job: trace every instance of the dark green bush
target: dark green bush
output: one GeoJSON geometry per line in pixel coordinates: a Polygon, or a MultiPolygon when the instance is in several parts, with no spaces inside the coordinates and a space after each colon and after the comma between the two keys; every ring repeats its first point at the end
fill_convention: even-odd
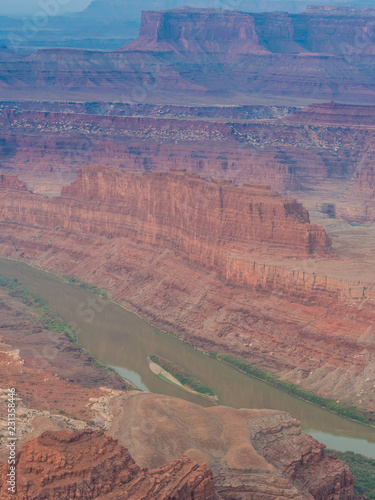
{"type": "MultiPolygon", "coordinates": [[[[375,499],[375,459],[368,458],[362,455],[351,452],[336,452],[339,459],[345,461],[349,466],[349,468],[355,478],[355,482],[354,489],[357,494],[369,499],[375,499]]],[[[334,450],[326,450],[327,454],[333,454],[334,450]]]]}

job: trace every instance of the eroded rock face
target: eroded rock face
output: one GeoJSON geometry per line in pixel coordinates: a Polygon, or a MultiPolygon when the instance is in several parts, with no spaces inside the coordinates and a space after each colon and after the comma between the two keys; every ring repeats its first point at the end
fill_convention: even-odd
{"type": "MultiPolygon", "coordinates": [[[[17,494],[11,498],[41,500],[46,498],[95,499],[116,499],[147,500],[151,498],[162,500],[175,499],[214,500],[212,473],[205,465],[200,465],[186,457],[176,460],[165,466],[149,471],[138,466],[127,451],[117,441],[99,432],[87,430],[72,432],[47,432],[38,438],[26,443],[17,457],[17,494]]],[[[0,465],[0,494],[3,499],[7,498],[6,465],[0,465]]]]}
{"type": "Polygon", "coordinates": [[[180,52],[184,53],[203,54],[210,53],[226,55],[262,54],[268,52],[265,48],[260,46],[255,27],[254,19],[250,14],[233,11],[226,11],[214,9],[190,9],[186,8],[167,11],[143,11],[140,36],[134,41],[126,45],[122,50],[131,51],[180,52]]]}
{"type": "Polygon", "coordinates": [[[311,6],[304,13],[293,15],[282,12],[264,13],[253,13],[216,9],[199,9],[183,8],[165,11],[143,11],[140,34],[137,39],[125,45],[122,50],[129,51],[170,52],[184,54],[226,54],[226,62],[231,62],[230,56],[239,57],[252,54],[304,54],[309,53],[325,55],[334,55],[352,57],[356,55],[374,55],[375,51],[371,28],[371,23],[375,16],[375,10],[364,10],[345,8],[330,8],[311,6]],[[362,36],[362,44],[359,43],[360,32],[362,36]]]}
{"type": "Polygon", "coordinates": [[[115,417],[109,433],[119,439],[129,450],[139,464],[149,467],[156,467],[169,462],[182,454],[189,456],[193,460],[207,463],[213,471],[216,492],[220,498],[250,500],[292,499],[349,500],[356,498],[352,488],[354,480],[345,463],[324,454],[324,446],[311,437],[302,433],[298,422],[285,413],[269,410],[237,410],[225,407],[204,408],[185,401],[160,395],[128,393],[112,402],[115,417]]]}
{"type": "Polygon", "coordinates": [[[16,190],[25,191],[26,187],[24,183],[19,179],[17,175],[9,174],[0,174],[0,189],[5,189],[16,190]]]}
{"type": "Polygon", "coordinates": [[[230,270],[239,266],[234,252],[230,258],[229,251],[250,255],[254,248],[269,247],[268,251],[291,255],[328,254],[332,243],[323,228],[310,223],[308,212],[294,200],[287,200],[267,187],[246,185],[238,186],[221,181],[206,181],[195,175],[178,172],[147,174],[149,175],[128,174],[108,169],[84,169],[72,185],[63,189],[61,197],[48,199],[25,192],[9,200],[4,187],[0,212],[3,221],[22,222],[26,216],[28,222],[36,227],[46,227],[100,236],[142,238],[147,245],[170,249],[183,254],[187,260],[218,272],[229,281],[236,282],[235,273],[230,270]]]}
{"type": "Polygon", "coordinates": [[[367,106],[345,105],[333,101],[332,103],[316,104],[312,104],[307,107],[295,111],[284,119],[287,120],[285,121],[309,124],[324,125],[346,125],[350,127],[352,125],[364,127],[365,126],[373,126],[375,118],[375,106],[367,106]]]}
{"type": "MultiPolygon", "coordinates": [[[[70,186],[63,188],[61,202],[70,203],[67,198],[121,207],[121,226],[116,220],[116,211],[113,207],[113,223],[108,219],[107,234],[114,236],[141,236],[154,245],[161,241],[163,246],[172,247],[176,250],[198,255],[204,247],[232,248],[241,247],[245,252],[249,245],[256,245],[261,242],[268,244],[286,248],[292,253],[326,253],[330,251],[331,242],[323,228],[310,224],[308,212],[294,200],[287,200],[265,186],[255,186],[249,185],[237,186],[223,181],[213,180],[209,182],[195,175],[176,172],[135,175],[100,168],[96,169],[86,169],[80,172],[76,181],[70,186]]],[[[209,268],[221,266],[219,257],[214,257],[215,249],[207,249],[210,254],[204,257],[209,268]]],[[[74,222],[70,220],[69,225],[74,231],[74,222]]],[[[206,265],[204,261],[200,261],[201,265],[206,265]]],[[[83,227],[81,232],[88,232],[83,227]]],[[[95,231],[92,226],[88,231],[95,231]]],[[[194,256],[188,260],[198,259],[194,256]]],[[[49,204],[54,205],[54,199],[49,204]]]]}

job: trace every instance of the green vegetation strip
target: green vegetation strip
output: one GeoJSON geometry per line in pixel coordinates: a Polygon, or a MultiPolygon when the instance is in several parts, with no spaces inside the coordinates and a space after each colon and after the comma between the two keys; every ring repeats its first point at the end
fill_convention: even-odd
{"type": "Polygon", "coordinates": [[[351,419],[358,421],[362,423],[371,424],[371,421],[365,416],[361,414],[359,409],[342,403],[338,403],[331,399],[325,398],[311,391],[306,390],[291,382],[281,380],[275,375],[268,371],[249,364],[242,360],[228,355],[210,352],[210,357],[217,359],[249,375],[262,380],[279,389],[306,401],[313,403],[328,410],[351,419]]]}
{"type": "Polygon", "coordinates": [[[83,289],[91,292],[101,297],[106,299],[110,299],[106,290],[99,288],[96,286],[83,281],[77,278],[67,275],[64,274],[63,277],[66,281],[79,287],[83,289]]]}
{"type": "Polygon", "coordinates": [[[209,387],[205,385],[196,377],[190,374],[175,364],[159,356],[153,355],[148,356],[152,361],[160,366],[167,372],[174,376],[181,384],[200,394],[213,397],[216,397],[216,395],[209,387]]]}
{"type": "Polygon", "coordinates": [[[369,499],[375,499],[375,460],[353,452],[346,452],[344,453],[331,450],[326,450],[327,454],[331,454],[336,453],[339,459],[345,462],[349,465],[349,468],[355,478],[355,482],[354,489],[357,494],[369,499]]]}
{"type": "Polygon", "coordinates": [[[106,366],[98,360],[85,349],[81,345],[78,341],[77,337],[72,328],[61,319],[58,314],[49,309],[42,299],[31,292],[16,279],[9,278],[0,274],[0,288],[4,289],[8,295],[30,308],[33,315],[35,317],[40,321],[46,330],[53,332],[60,332],[65,333],[69,340],[80,348],[82,352],[91,358],[95,365],[104,370],[109,372],[124,382],[124,379],[111,368],[106,366]]]}
{"type": "Polygon", "coordinates": [[[17,279],[10,279],[0,274],[0,287],[4,289],[10,297],[11,297],[31,308],[35,317],[40,321],[47,330],[58,332],[64,332],[72,341],[77,342],[76,336],[73,331],[58,315],[58,314],[50,310],[46,304],[38,297],[21,284],[19,283],[17,279]]]}

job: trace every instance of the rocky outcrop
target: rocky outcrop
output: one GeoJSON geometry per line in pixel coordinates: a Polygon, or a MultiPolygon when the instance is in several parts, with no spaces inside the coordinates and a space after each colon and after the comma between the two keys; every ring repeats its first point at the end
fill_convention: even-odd
{"type": "Polygon", "coordinates": [[[15,190],[25,191],[26,187],[24,183],[19,179],[17,175],[7,174],[0,174],[0,189],[4,189],[15,190]]]}
{"type": "Polygon", "coordinates": [[[231,57],[242,56],[248,54],[264,54],[268,52],[264,47],[260,46],[255,27],[254,19],[250,14],[236,11],[213,9],[199,9],[184,8],[166,11],[143,11],[139,37],[125,46],[122,50],[131,51],[141,51],[164,52],[198,54],[212,54],[224,56],[229,61],[231,57]]]}
{"type": "MultiPolygon", "coordinates": [[[[36,500],[47,498],[123,499],[142,500],[154,499],[163,500],[173,499],[178,500],[192,499],[197,500],[214,500],[212,473],[205,465],[199,465],[186,457],[175,461],[165,466],[150,471],[137,465],[126,450],[115,440],[99,432],[87,430],[72,432],[47,432],[38,438],[26,443],[17,456],[17,494],[8,496],[19,500],[29,498],[36,500]]],[[[3,499],[8,498],[6,476],[8,467],[0,464],[0,494],[3,499]]]]}
{"type": "Polygon", "coordinates": [[[183,454],[198,462],[206,462],[213,472],[215,489],[221,499],[255,499],[259,500],[288,499],[351,500],[357,498],[353,491],[353,477],[346,464],[324,453],[324,446],[311,437],[301,432],[299,423],[287,414],[271,410],[237,410],[225,407],[203,408],[183,400],[152,394],[127,394],[111,401],[115,416],[109,434],[118,438],[122,444],[128,448],[138,464],[149,467],[156,467],[168,463],[183,454]]]}
{"type": "Polygon", "coordinates": [[[187,260],[224,275],[228,281],[236,281],[230,271],[235,252],[241,252],[242,257],[250,257],[254,248],[269,247],[267,251],[296,255],[329,253],[331,242],[322,228],[310,223],[308,212],[294,200],[287,200],[267,187],[246,185],[238,186],[222,181],[206,181],[195,175],[178,172],[147,174],[128,174],[108,169],[97,168],[82,170],[72,185],[64,188],[61,197],[48,199],[28,194],[9,200],[4,189],[0,211],[3,222],[20,223],[27,217],[28,223],[38,227],[48,227],[78,233],[142,239],[147,244],[156,247],[167,248],[183,254],[187,260]],[[230,250],[232,257],[226,255],[230,250]]]}

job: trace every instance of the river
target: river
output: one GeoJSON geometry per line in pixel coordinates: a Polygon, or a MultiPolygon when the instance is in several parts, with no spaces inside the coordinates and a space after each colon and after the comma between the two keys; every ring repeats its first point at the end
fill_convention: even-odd
{"type": "Polygon", "coordinates": [[[199,351],[154,327],[131,312],[113,302],[100,300],[90,292],[67,282],[58,276],[48,273],[24,263],[0,258],[0,274],[17,279],[42,299],[68,323],[74,323],[77,329],[80,343],[93,355],[103,363],[113,368],[121,375],[143,390],[178,397],[205,406],[213,405],[211,401],[187,392],[160,379],[149,370],[146,359],[149,354],[156,354],[173,361],[197,377],[219,396],[219,404],[239,408],[266,408],[286,411],[301,422],[303,430],[331,448],[341,451],[354,451],[375,459],[375,430],[363,425],[338,416],[316,406],[300,400],[263,382],[248,376],[220,362],[205,355],[199,351]]]}

